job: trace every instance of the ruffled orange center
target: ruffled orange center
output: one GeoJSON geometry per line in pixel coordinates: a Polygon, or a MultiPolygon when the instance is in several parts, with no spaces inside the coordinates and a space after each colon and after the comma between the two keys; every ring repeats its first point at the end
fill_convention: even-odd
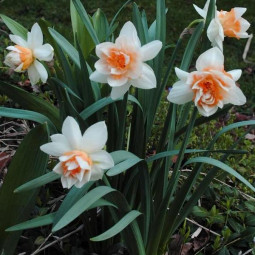
{"type": "Polygon", "coordinates": [[[129,63],[130,57],[124,53],[120,51],[116,50],[111,50],[110,54],[107,60],[108,64],[111,65],[111,66],[121,70],[126,68],[129,63]]]}
{"type": "Polygon", "coordinates": [[[195,94],[193,100],[195,100],[196,94],[196,93],[200,93],[202,89],[202,91],[203,95],[202,95],[197,103],[197,104],[201,106],[203,104],[208,104],[209,106],[213,106],[217,105],[219,101],[223,99],[222,90],[219,85],[218,82],[221,82],[223,86],[225,85],[224,82],[218,79],[218,81],[211,75],[207,75],[206,77],[201,80],[201,77],[199,77],[195,75],[194,78],[194,85],[197,81],[198,82],[196,86],[199,88],[194,88],[195,92],[195,94]]]}
{"type": "MultiPolygon", "coordinates": [[[[92,166],[92,161],[90,157],[84,152],[83,151],[73,150],[75,151],[71,151],[64,154],[64,156],[71,156],[65,161],[64,161],[61,163],[64,175],[68,175],[70,177],[74,177],[81,172],[82,169],[77,159],[77,157],[81,158],[83,161],[87,162],[89,166],[92,166]]],[[[84,171],[90,171],[88,170],[84,169],[86,170],[84,171]]]]}
{"type": "Polygon", "coordinates": [[[236,19],[235,10],[233,9],[232,8],[230,12],[220,11],[218,15],[220,21],[222,25],[224,32],[225,35],[229,37],[233,37],[240,38],[235,34],[241,31],[241,26],[240,21],[236,19]]]}
{"type": "Polygon", "coordinates": [[[106,61],[110,68],[112,77],[116,79],[120,79],[125,76],[126,72],[130,69],[132,68],[133,62],[134,64],[136,57],[136,53],[126,51],[119,49],[114,48],[110,50],[108,56],[106,56],[106,61]]]}
{"type": "Polygon", "coordinates": [[[19,53],[20,59],[23,64],[22,70],[24,70],[28,69],[30,65],[34,62],[35,58],[34,59],[33,53],[31,49],[27,48],[17,45],[14,46],[20,51],[19,53]]]}

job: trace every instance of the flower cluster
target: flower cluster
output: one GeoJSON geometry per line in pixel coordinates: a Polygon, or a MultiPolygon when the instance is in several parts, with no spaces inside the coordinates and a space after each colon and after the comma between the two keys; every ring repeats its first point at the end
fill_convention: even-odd
{"type": "MultiPolygon", "coordinates": [[[[193,101],[201,115],[210,116],[226,104],[242,105],[246,102],[246,98],[235,82],[241,77],[242,70],[225,71],[224,64],[223,45],[224,37],[248,38],[247,30],[250,25],[242,16],[245,12],[246,8],[233,8],[230,12],[224,11],[217,11],[207,30],[207,35],[213,47],[200,55],[196,62],[196,71],[189,73],[178,68],[174,69],[179,80],[174,84],[167,98],[171,103],[182,104],[193,101]]],[[[91,73],[90,80],[100,83],[108,83],[112,89],[110,96],[115,100],[127,93],[131,85],[139,89],[151,89],[156,88],[157,82],[153,69],[146,62],[156,57],[162,48],[162,42],[157,40],[152,41],[142,46],[135,27],[132,22],[127,22],[121,30],[118,38],[114,42],[104,42],[96,46],[96,54],[99,59],[95,62],[95,71],[91,73]]],[[[83,135],[76,121],[71,117],[67,117],[63,124],[62,134],[51,135],[51,142],[41,146],[41,150],[50,155],[58,157],[59,163],[54,167],[53,171],[61,175],[62,184],[64,188],[70,188],[74,185],[79,188],[89,181],[101,179],[105,170],[115,166],[110,154],[103,149],[107,140],[107,128],[104,122],[98,122],[87,129],[83,135]]],[[[10,39],[16,44],[6,48],[11,51],[5,58],[5,64],[12,68],[17,72],[23,72],[27,70],[31,84],[35,84],[40,80],[46,83],[48,74],[41,61],[51,61],[53,57],[53,47],[49,44],[43,44],[43,34],[37,22],[28,33],[26,40],[17,35],[10,35],[10,39]]],[[[198,13],[205,19],[207,15],[210,0],[208,0],[203,9],[193,5],[198,13]]]]}
{"type": "MultiPolygon", "coordinates": [[[[224,68],[223,42],[225,36],[238,38],[245,38],[249,37],[248,33],[246,32],[250,25],[249,22],[241,17],[245,12],[247,8],[233,8],[230,12],[224,11],[215,11],[215,18],[211,21],[207,30],[207,35],[212,44],[213,48],[212,48],[201,54],[196,63],[196,71],[189,73],[186,72],[177,68],[175,70],[177,76],[180,80],[175,83],[168,96],[168,101],[178,104],[184,104],[190,101],[194,101],[194,103],[201,115],[208,117],[216,112],[218,108],[222,108],[226,104],[230,103],[236,105],[242,105],[246,103],[246,98],[240,89],[236,84],[236,81],[240,78],[242,71],[240,70],[234,70],[227,73],[224,68]]],[[[203,9],[200,8],[195,5],[194,6],[197,12],[205,19],[208,11],[210,0],[207,1],[203,9]]]]}

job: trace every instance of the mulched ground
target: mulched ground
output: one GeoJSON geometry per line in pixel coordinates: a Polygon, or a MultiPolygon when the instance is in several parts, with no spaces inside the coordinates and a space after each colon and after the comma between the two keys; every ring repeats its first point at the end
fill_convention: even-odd
{"type": "Polygon", "coordinates": [[[0,188],[1,186],[4,178],[7,172],[7,167],[20,143],[21,143],[24,137],[29,131],[30,129],[27,121],[23,120],[15,120],[2,117],[0,117],[0,188]]]}

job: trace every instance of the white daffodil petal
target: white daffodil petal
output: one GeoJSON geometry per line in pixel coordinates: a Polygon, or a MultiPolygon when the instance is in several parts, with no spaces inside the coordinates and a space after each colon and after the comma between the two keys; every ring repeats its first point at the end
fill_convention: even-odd
{"type": "Polygon", "coordinates": [[[249,38],[250,36],[247,32],[243,32],[241,33],[236,33],[236,36],[239,38],[246,39],[244,38],[249,38]]]}
{"type": "Polygon", "coordinates": [[[82,169],[90,170],[91,168],[87,161],[83,160],[81,157],[77,156],[76,155],[76,159],[79,165],[82,169]]]}
{"type": "Polygon", "coordinates": [[[108,169],[113,167],[114,166],[114,162],[111,155],[107,152],[102,150],[101,151],[95,152],[90,154],[90,155],[91,160],[92,158],[93,164],[102,169],[108,169]]]}
{"type": "Polygon", "coordinates": [[[12,42],[13,42],[17,45],[19,45],[23,47],[27,47],[28,45],[26,41],[24,39],[17,35],[10,34],[9,37],[12,42]]]}
{"type": "Polygon", "coordinates": [[[76,177],[78,181],[79,182],[80,182],[84,179],[83,178],[85,171],[82,169],[77,175],[76,173],[76,177]]]}
{"type": "Polygon", "coordinates": [[[188,102],[192,101],[194,94],[190,86],[185,83],[181,81],[179,81],[174,84],[172,89],[171,89],[167,98],[170,102],[177,104],[184,104],[188,102]]]}
{"type": "Polygon", "coordinates": [[[74,150],[79,149],[80,149],[81,145],[82,136],[80,128],[78,124],[73,117],[68,116],[65,120],[62,127],[62,133],[66,138],[68,141],[70,145],[74,150]]]}
{"type": "Polygon", "coordinates": [[[20,53],[20,50],[14,46],[8,46],[6,49],[10,51],[14,51],[15,52],[20,53]]]}
{"type": "Polygon", "coordinates": [[[230,74],[232,77],[234,81],[235,81],[239,80],[242,74],[242,70],[240,69],[234,69],[236,70],[229,71],[228,74],[230,74]]]}
{"type": "Polygon", "coordinates": [[[246,32],[249,28],[251,24],[246,20],[244,18],[240,18],[239,23],[240,21],[241,29],[242,32],[246,32]]]}
{"type": "Polygon", "coordinates": [[[204,10],[198,7],[197,5],[193,4],[193,6],[197,12],[201,17],[205,19],[207,14],[207,11],[204,10]]]}
{"type": "Polygon", "coordinates": [[[235,18],[236,20],[240,19],[243,14],[247,11],[247,8],[239,7],[235,7],[234,10],[235,14],[235,18]]]}
{"type": "Polygon", "coordinates": [[[211,70],[211,72],[219,82],[220,83],[222,88],[227,91],[228,91],[228,88],[235,85],[235,82],[232,77],[230,77],[224,73],[217,70],[211,70]]]}
{"type": "MultiPolygon", "coordinates": [[[[22,62],[18,67],[13,70],[16,72],[22,72],[23,70],[22,69],[24,64],[22,62]]],[[[31,82],[31,84],[32,84],[32,83],[31,82]]]]}
{"type": "Polygon", "coordinates": [[[231,87],[228,92],[224,98],[224,102],[225,104],[230,103],[234,105],[242,105],[246,103],[246,98],[242,91],[241,90],[238,86],[235,85],[231,87]]]}
{"type": "Polygon", "coordinates": [[[224,106],[224,104],[222,100],[219,100],[218,104],[216,105],[220,108],[223,108],[224,106]]]}
{"type": "Polygon", "coordinates": [[[207,68],[212,68],[216,70],[220,70],[224,69],[224,57],[222,51],[216,47],[215,47],[208,50],[199,56],[199,57],[196,62],[196,67],[198,71],[202,71],[207,68]]]}
{"type": "Polygon", "coordinates": [[[104,175],[104,171],[100,168],[96,166],[93,166],[91,173],[91,175],[90,180],[92,181],[96,181],[100,179],[102,179],[103,175],[104,175]]]}
{"type": "Polygon", "coordinates": [[[68,177],[66,179],[67,184],[67,188],[70,189],[74,184],[78,182],[78,180],[76,178],[68,177]]]}
{"type": "Polygon", "coordinates": [[[189,73],[180,69],[176,67],[175,70],[176,76],[181,80],[185,82],[186,81],[187,81],[189,74],[189,73]]]}
{"type": "Polygon", "coordinates": [[[34,85],[39,82],[39,81],[41,77],[34,64],[33,62],[33,64],[29,66],[28,71],[28,76],[32,85],[34,85]]]}
{"type": "Polygon", "coordinates": [[[19,53],[15,51],[13,51],[9,52],[6,56],[4,61],[5,65],[6,65],[14,69],[18,67],[21,65],[22,65],[20,69],[18,68],[18,71],[22,71],[21,70],[23,66],[23,62],[22,64],[19,53]]]}
{"type": "Polygon", "coordinates": [[[102,83],[106,83],[108,82],[107,77],[108,79],[108,76],[99,72],[97,70],[92,73],[91,74],[89,78],[91,78],[89,79],[95,82],[102,83]]]}
{"type": "Polygon", "coordinates": [[[63,176],[61,178],[62,187],[65,188],[67,188],[68,187],[67,178],[63,176]]]}
{"type": "Polygon", "coordinates": [[[133,43],[136,47],[140,47],[141,45],[141,43],[137,35],[137,32],[135,27],[133,23],[129,21],[125,23],[120,32],[119,37],[121,37],[123,36],[129,39],[131,43],[133,43]]]}
{"type": "Polygon", "coordinates": [[[113,100],[115,100],[125,95],[125,94],[129,89],[131,85],[128,83],[124,85],[119,87],[113,87],[111,91],[111,95],[110,95],[113,100]]]}
{"type": "Polygon", "coordinates": [[[40,26],[39,27],[38,23],[35,23],[32,27],[31,31],[32,32],[28,33],[28,44],[29,48],[34,49],[38,47],[42,46],[43,42],[43,36],[40,26]]]}
{"type": "Polygon", "coordinates": [[[90,181],[91,177],[91,171],[88,171],[84,172],[84,173],[82,181],[76,183],[75,186],[78,188],[80,188],[89,181],[90,181]]]}
{"type": "Polygon", "coordinates": [[[221,51],[223,50],[222,45],[222,43],[224,39],[224,32],[222,26],[219,21],[218,21],[215,19],[213,19],[210,23],[207,30],[207,34],[208,38],[212,43],[213,46],[218,46],[221,51]]]}
{"type": "Polygon", "coordinates": [[[116,78],[113,76],[108,76],[107,79],[108,84],[112,87],[119,87],[125,85],[126,85],[127,81],[128,83],[128,78],[124,76],[120,78],[116,78]]]}
{"type": "Polygon", "coordinates": [[[66,164],[68,172],[69,171],[71,171],[77,168],[78,167],[78,163],[77,165],[76,163],[71,161],[72,162],[67,162],[66,164]]]}
{"type": "Polygon", "coordinates": [[[33,51],[34,55],[38,60],[43,61],[51,61],[53,58],[54,52],[53,47],[49,44],[45,44],[41,46],[34,49],[33,51]]]}
{"type": "Polygon", "coordinates": [[[162,47],[162,42],[158,40],[155,40],[141,47],[142,60],[145,61],[151,60],[151,59],[155,58],[158,54],[162,47]]]}
{"type": "Polygon", "coordinates": [[[137,33],[136,29],[133,23],[129,21],[125,23],[120,32],[119,36],[125,36],[130,37],[135,33],[137,33]]]}
{"type": "Polygon", "coordinates": [[[107,64],[104,60],[100,59],[95,63],[95,69],[99,72],[103,74],[109,75],[110,73],[110,69],[108,64],[107,66],[107,64]]]}
{"type": "Polygon", "coordinates": [[[207,0],[203,9],[202,9],[197,6],[193,4],[193,6],[200,16],[204,18],[205,20],[206,18],[209,6],[210,0],[207,0]]]}
{"type": "Polygon", "coordinates": [[[142,75],[137,79],[132,80],[132,85],[135,87],[145,89],[149,89],[156,88],[157,83],[155,75],[153,70],[149,65],[145,64],[143,64],[142,75]]]}
{"type": "Polygon", "coordinates": [[[217,36],[213,42],[212,40],[212,47],[218,47],[223,53],[223,41],[218,37],[217,36]]]}
{"type": "Polygon", "coordinates": [[[217,111],[218,107],[216,106],[211,107],[211,109],[207,108],[206,107],[206,111],[204,107],[198,106],[197,106],[199,113],[203,116],[208,117],[212,115],[217,111]]]}
{"type": "Polygon", "coordinates": [[[70,145],[68,141],[64,135],[60,134],[55,134],[51,136],[50,137],[52,141],[52,142],[61,143],[65,146],[69,148],[71,152],[72,148],[71,149],[70,145]]]}
{"type": "Polygon", "coordinates": [[[109,53],[109,51],[110,49],[115,47],[115,44],[110,42],[105,42],[98,44],[96,47],[96,55],[100,58],[105,55],[108,55],[109,53]]]}
{"type": "Polygon", "coordinates": [[[54,172],[61,175],[63,174],[63,170],[61,162],[59,162],[53,169],[54,172]]]}
{"type": "Polygon", "coordinates": [[[34,65],[39,75],[42,82],[45,83],[46,83],[46,82],[48,78],[48,74],[46,69],[39,61],[35,60],[34,63],[34,65]]]}
{"type": "Polygon", "coordinates": [[[63,144],[61,143],[50,142],[50,143],[45,144],[40,147],[41,150],[46,153],[53,156],[60,156],[65,153],[69,151],[69,148],[63,144]]]}
{"type": "Polygon", "coordinates": [[[74,154],[69,154],[67,155],[63,155],[59,157],[59,160],[62,162],[67,161],[76,155],[74,154]]]}
{"type": "Polygon", "coordinates": [[[105,122],[103,121],[101,121],[89,127],[85,132],[83,136],[81,141],[81,145],[85,152],[90,153],[92,153],[101,150],[105,146],[108,136],[107,128],[105,122]]]}

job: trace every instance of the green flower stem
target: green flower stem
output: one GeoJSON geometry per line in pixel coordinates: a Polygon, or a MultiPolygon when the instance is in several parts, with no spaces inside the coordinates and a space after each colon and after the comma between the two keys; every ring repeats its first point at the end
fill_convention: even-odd
{"type": "MultiPolygon", "coordinates": [[[[165,220],[167,209],[168,206],[176,189],[178,183],[178,179],[180,174],[179,170],[183,159],[185,150],[194,125],[197,113],[197,108],[194,108],[193,111],[188,128],[187,129],[178,157],[177,161],[174,167],[172,175],[168,184],[166,192],[161,204],[158,210],[154,221],[152,225],[153,230],[150,235],[149,238],[147,249],[147,253],[145,254],[152,255],[158,254],[159,246],[161,242],[162,244],[161,238],[165,239],[162,235],[162,231],[166,223],[165,220]]],[[[174,222],[170,221],[170,226],[168,227],[171,227],[171,223],[173,223],[174,222]]],[[[162,253],[163,255],[163,250],[162,253]]]]}
{"type": "Polygon", "coordinates": [[[128,97],[128,92],[126,92],[126,93],[122,102],[121,101],[121,106],[119,110],[119,126],[117,139],[116,148],[114,149],[119,150],[124,149],[125,146],[124,141],[125,143],[126,125],[127,105],[128,97]]]}
{"type": "Polygon", "coordinates": [[[199,23],[204,21],[204,19],[197,19],[193,21],[188,25],[187,29],[188,28],[190,28],[199,23]]]}

